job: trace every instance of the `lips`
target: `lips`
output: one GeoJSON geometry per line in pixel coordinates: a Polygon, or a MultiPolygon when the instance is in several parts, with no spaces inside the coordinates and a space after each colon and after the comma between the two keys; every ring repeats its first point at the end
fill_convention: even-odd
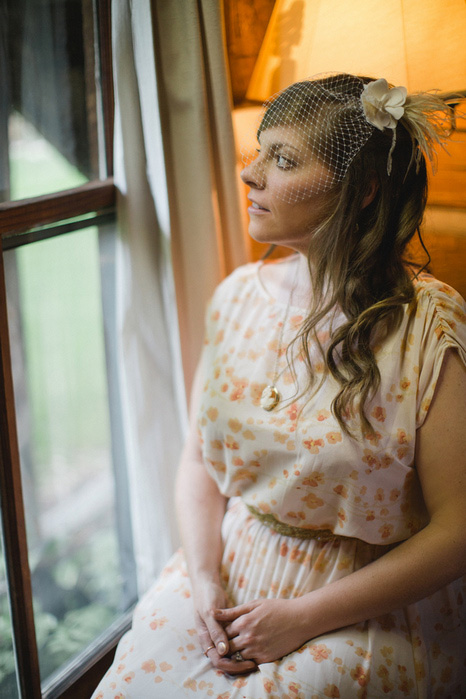
{"type": "Polygon", "coordinates": [[[262,206],[255,201],[251,199],[250,198],[251,203],[251,207],[248,207],[254,211],[263,211],[267,212],[270,211],[266,208],[262,206]]]}

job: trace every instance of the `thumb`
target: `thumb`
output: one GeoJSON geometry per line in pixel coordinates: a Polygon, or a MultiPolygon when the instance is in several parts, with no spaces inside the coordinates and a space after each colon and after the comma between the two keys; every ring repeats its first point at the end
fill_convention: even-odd
{"type": "Polygon", "coordinates": [[[225,656],[228,652],[229,648],[229,644],[227,635],[222,626],[213,618],[206,620],[206,624],[209,632],[212,643],[215,645],[217,652],[220,656],[225,656]]]}

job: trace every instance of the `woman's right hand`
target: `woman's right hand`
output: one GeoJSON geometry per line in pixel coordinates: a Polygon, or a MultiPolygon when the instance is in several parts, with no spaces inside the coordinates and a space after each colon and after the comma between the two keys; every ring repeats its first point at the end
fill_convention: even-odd
{"type": "Polygon", "coordinates": [[[221,623],[214,618],[214,610],[229,607],[227,595],[220,582],[216,582],[210,578],[204,578],[196,580],[193,593],[195,610],[195,621],[201,648],[216,669],[231,675],[237,675],[249,673],[257,669],[257,665],[252,661],[238,661],[228,656],[229,648],[228,638],[221,623]]]}

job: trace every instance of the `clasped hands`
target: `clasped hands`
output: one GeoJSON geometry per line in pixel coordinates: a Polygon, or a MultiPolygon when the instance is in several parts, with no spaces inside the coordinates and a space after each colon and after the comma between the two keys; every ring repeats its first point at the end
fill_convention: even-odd
{"type": "MultiPolygon", "coordinates": [[[[225,598],[222,605],[217,604],[204,611],[197,605],[197,623],[200,642],[204,651],[214,666],[226,674],[235,675],[250,673],[257,669],[257,665],[279,659],[300,647],[310,636],[306,630],[298,599],[287,600],[279,599],[260,599],[227,609],[225,598]]],[[[217,597],[225,597],[222,589],[217,597]]]]}

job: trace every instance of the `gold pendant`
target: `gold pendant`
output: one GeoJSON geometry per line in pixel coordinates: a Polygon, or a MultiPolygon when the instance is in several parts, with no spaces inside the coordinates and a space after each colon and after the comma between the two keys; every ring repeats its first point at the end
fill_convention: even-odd
{"type": "Polygon", "coordinates": [[[273,410],[277,405],[280,401],[281,397],[277,389],[274,385],[267,385],[264,389],[261,395],[260,405],[264,410],[269,411],[273,410]]]}

